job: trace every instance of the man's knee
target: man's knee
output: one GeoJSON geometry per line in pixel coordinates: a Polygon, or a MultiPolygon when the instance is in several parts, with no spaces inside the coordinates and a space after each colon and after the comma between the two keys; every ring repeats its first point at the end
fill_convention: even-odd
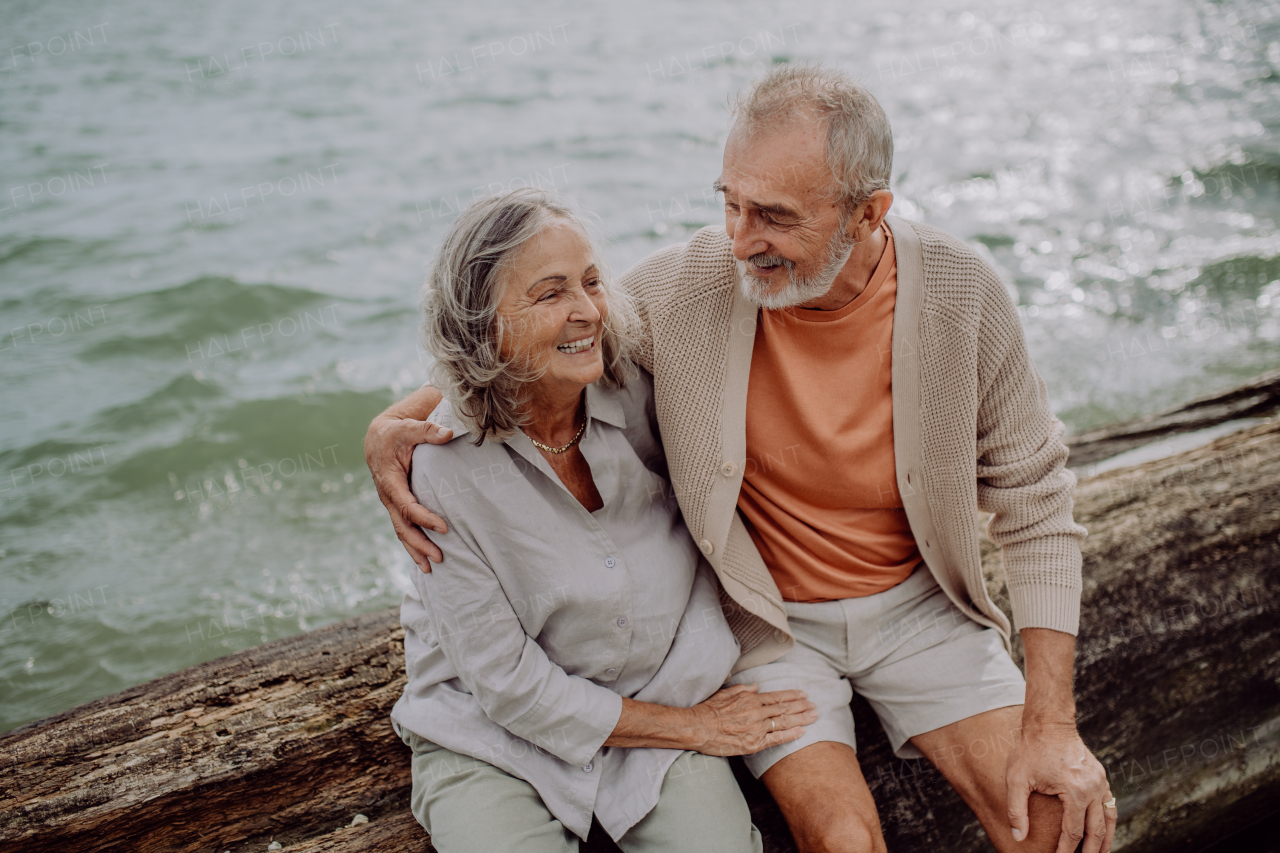
{"type": "Polygon", "coordinates": [[[885,847],[877,824],[873,824],[860,815],[846,813],[824,821],[820,826],[809,827],[802,837],[796,837],[799,853],[885,853],[885,847]]]}
{"type": "Polygon", "coordinates": [[[1029,834],[1020,849],[1030,853],[1051,853],[1056,850],[1061,832],[1064,807],[1059,798],[1032,791],[1028,803],[1029,834]]]}

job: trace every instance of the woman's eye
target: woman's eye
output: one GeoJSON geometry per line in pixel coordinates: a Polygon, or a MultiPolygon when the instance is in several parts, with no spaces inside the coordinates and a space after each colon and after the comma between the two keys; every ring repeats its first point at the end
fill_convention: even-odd
{"type": "Polygon", "coordinates": [[[558,291],[553,289],[554,290],[549,290],[541,295],[537,298],[536,302],[543,302],[548,301],[553,298],[558,294],[558,291]]]}
{"type": "Polygon", "coordinates": [[[601,285],[600,280],[596,279],[584,283],[584,288],[595,288],[601,285]]]}

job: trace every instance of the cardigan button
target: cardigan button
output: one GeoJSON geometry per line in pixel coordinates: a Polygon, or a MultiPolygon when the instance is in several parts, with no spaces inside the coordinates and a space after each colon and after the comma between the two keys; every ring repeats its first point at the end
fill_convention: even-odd
{"type": "Polygon", "coordinates": [[[704,555],[711,555],[714,550],[713,544],[707,539],[702,539],[697,545],[704,555]]]}
{"type": "Polygon", "coordinates": [[[788,638],[788,634],[780,629],[775,629],[773,636],[776,642],[782,643],[786,642],[788,638]]]}
{"type": "Polygon", "coordinates": [[[733,477],[736,472],[736,467],[734,463],[726,461],[722,466],[721,471],[725,477],[733,477]]]}

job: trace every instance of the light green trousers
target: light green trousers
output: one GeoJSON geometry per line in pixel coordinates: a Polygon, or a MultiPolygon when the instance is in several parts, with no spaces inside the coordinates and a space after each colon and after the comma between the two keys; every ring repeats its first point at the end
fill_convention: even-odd
{"type": "MultiPolygon", "coordinates": [[[[548,811],[533,786],[485,762],[452,752],[404,729],[403,738],[413,751],[411,808],[417,820],[430,834],[432,844],[442,853],[577,853],[580,841],[548,811]]],[[[750,819],[749,809],[726,759],[685,751],[666,773],[657,806],[617,842],[624,853],[762,853],[762,838],[750,819]]]]}

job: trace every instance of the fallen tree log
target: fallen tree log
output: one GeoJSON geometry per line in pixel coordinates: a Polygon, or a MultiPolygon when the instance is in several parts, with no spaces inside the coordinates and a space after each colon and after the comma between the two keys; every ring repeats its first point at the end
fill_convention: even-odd
{"type": "Polygon", "coordinates": [[[1234,420],[1269,416],[1280,412],[1280,371],[1273,371],[1230,390],[1198,398],[1174,409],[1127,422],[1067,437],[1067,443],[1070,449],[1069,465],[1074,468],[1084,467],[1134,448],[1168,437],[1214,426],[1234,420]]]}
{"type": "MultiPolygon", "coordinates": [[[[408,750],[392,733],[387,714],[403,686],[403,635],[393,608],[205,663],[0,735],[0,849],[10,852],[118,850],[212,853],[266,850],[274,840],[293,852],[430,851],[426,835],[408,812],[408,750]]],[[[1195,851],[1280,803],[1280,621],[1276,617],[1276,575],[1280,562],[1280,423],[1266,423],[1180,455],[1094,477],[1079,484],[1075,515],[1092,533],[1084,543],[1085,571],[1077,682],[1081,734],[1108,768],[1122,815],[1115,849],[1133,853],[1195,851]]],[[[876,798],[890,848],[897,851],[990,850],[975,819],[929,762],[893,759],[880,726],[864,702],[855,698],[860,760],[876,798]]],[[[795,849],[766,791],[736,767],[769,851],[795,849]]],[[[983,560],[993,592],[1008,609],[997,551],[987,547],[983,560]]],[[[611,850],[612,843],[594,836],[584,850],[611,850]]]]}

